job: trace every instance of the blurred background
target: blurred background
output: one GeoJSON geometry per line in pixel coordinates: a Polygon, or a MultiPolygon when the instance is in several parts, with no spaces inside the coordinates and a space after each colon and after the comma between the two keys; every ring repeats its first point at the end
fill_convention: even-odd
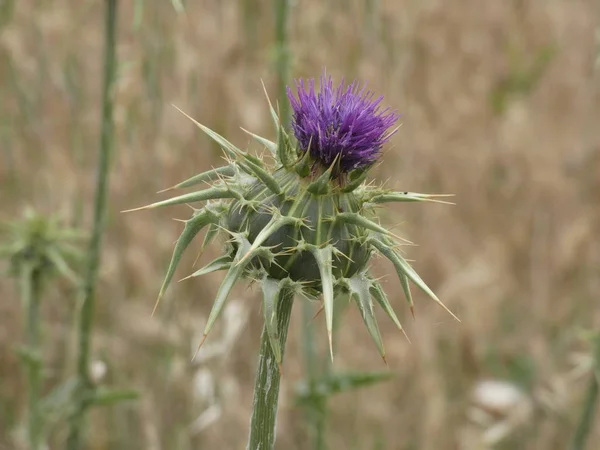
{"type": "MultiPolygon", "coordinates": [[[[600,326],[600,4],[592,0],[453,0],[297,0],[289,3],[290,77],[318,77],[325,66],[335,80],[363,80],[401,114],[402,125],[371,177],[397,190],[455,194],[456,206],[408,203],[388,206],[383,221],[418,245],[405,250],[422,277],[462,322],[458,323],[420,292],[416,292],[414,321],[388,261],[376,260],[372,271],[382,279],[411,342],[382,314],[380,320],[389,369],[381,360],[355,308],[348,308],[338,324],[333,372],[390,370],[390,379],[332,394],[327,401],[326,441],[329,449],[565,449],[570,445],[582,415],[594,361],[589,333],[600,326]]],[[[240,127],[275,140],[261,79],[274,100],[278,93],[275,69],[275,16],[272,0],[133,1],[120,1],[117,48],[118,66],[114,97],[115,141],[93,331],[91,374],[97,385],[135,389],[139,399],[92,409],[86,435],[90,449],[236,449],[245,448],[262,319],[259,289],[240,285],[196,360],[190,363],[223,273],[175,283],[153,317],[152,309],[176,240],[189,213],[185,206],[125,214],[119,212],[166,198],[155,192],[222,163],[222,151],[174,108],[173,104],[241,147],[261,152],[240,127]]],[[[77,0],[4,0],[0,10],[0,221],[18,220],[29,206],[44,215],[58,215],[70,227],[90,230],[98,156],[104,39],[104,2],[77,0]]],[[[8,272],[0,283],[0,449],[23,449],[28,396],[24,365],[16,349],[25,338],[25,313],[16,281],[8,272]]],[[[296,302],[288,341],[279,411],[277,449],[312,449],[311,412],[298,398],[298,386],[308,377],[302,342],[313,336],[324,369],[327,363],[323,316],[307,322],[301,302],[296,302]]],[[[58,276],[45,285],[41,311],[43,393],[59,398],[61,385],[75,370],[78,287],[58,276]]],[[[63,448],[66,431],[59,399],[44,434],[50,448],[63,448]]],[[[176,279],[190,274],[202,240],[183,259],[176,279]]],[[[220,254],[217,242],[199,257],[204,264],[220,254]]],[[[587,449],[600,439],[600,420],[594,420],[587,449]]]]}

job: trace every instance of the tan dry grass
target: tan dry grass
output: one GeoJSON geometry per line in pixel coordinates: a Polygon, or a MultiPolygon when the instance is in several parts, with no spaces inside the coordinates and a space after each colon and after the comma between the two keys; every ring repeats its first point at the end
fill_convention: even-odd
{"type": "MultiPolygon", "coordinates": [[[[375,264],[406,323],[412,346],[381,317],[394,381],[332,400],[330,447],[337,449],[372,448],[376,433],[382,433],[387,449],[480,449],[481,429],[470,424],[467,415],[470,389],[482,378],[506,378],[524,385],[538,407],[500,448],[537,449],[564,448],[574,429],[583,382],[566,382],[579,328],[600,326],[600,248],[597,237],[600,232],[600,180],[599,81],[594,72],[599,11],[594,0],[499,1],[381,0],[373,18],[366,20],[364,2],[306,0],[293,6],[293,75],[316,76],[324,64],[335,77],[362,78],[403,113],[403,126],[373,177],[400,189],[456,193],[457,206],[396,205],[386,219],[420,246],[406,249],[424,278],[462,319],[460,325],[417,293],[416,321],[410,320],[398,286],[385,263],[375,264]],[[555,54],[540,75],[518,94],[507,95],[505,112],[495,112],[492,98],[508,94],[507,86],[548,48],[555,54]]],[[[118,137],[110,190],[110,214],[99,294],[94,355],[108,363],[107,383],[137,387],[144,397],[139,404],[93,412],[92,449],[243,448],[247,430],[254,362],[261,322],[256,292],[239,288],[236,295],[249,312],[248,326],[231,352],[207,363],[218,376],[217,394],[223,401],[223,416],[215,424],[192,437],[187,427],[207,406],[191,395],[195,368],[187,362],[220,279],[219,275],[175,285],[156,317],[149,316],[180,225],[170,217],[187,217],[185,207],[123,215],[119,211],[156,200],[154,192],[220,162],[219,150],[169,105],[173,103],[242,146],[248,141],[238,126],[266,135],[272,134],[260,85],[261,77],[273,93],[271,2],[256,1],[255,36],[245,36],[242,2],[206,1],[188,2],[186,14],[176,15],[169,2],[147,2],[138,29],[134,28],[134,2],[121,2],[119,53],[122,65],[115,96],[118,137]]],[[[88,224],[96,158],[102,25],[100,2],[58,0],[45,4],[21,0],[0,34],[0,140],[0,197],[3,219],[16,215],[26,203],[45,211],[62,210],[88,224]]],[[[23,405],[23,385],[13,346],[20,340],[19,307],[14,291],[3,280],[0,322],[0,441],[13,441],[10,433],[23,405]]],[[[301,411],[293,407],[292,385],[303,376],[298,338],[303,331],[297,313],[288,347],[278,446],[287,449],[307,449],[301,411]]],[[[62,348],[71,340],[70,313],[75,301],[55,291],[47,301],[49,386],[69,371],[62,348]]],[[[350,310],[337,339],[336,368],[383,368],[356,312],[350,310]]],[[[190,267],[195,255],[189,255],[181,267],[190,267]]],[[[600,438],[598,420],[592,443],[600,438]]],[[[60,442],[63,430],[59,428],[53,440],[60,442]]],[[[219,341],[219,328],[209,340],[219,341]]],[[[217,255],[214,247],[203,258],[217,255]]]]}

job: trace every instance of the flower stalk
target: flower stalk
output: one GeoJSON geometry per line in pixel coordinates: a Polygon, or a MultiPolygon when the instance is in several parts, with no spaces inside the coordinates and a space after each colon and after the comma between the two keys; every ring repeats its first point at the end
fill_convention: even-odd
{"type": "Polygon", "coordinates": [[[42,376],[43,370],[41,357],[42,353],[40,346],[41,324],[40,310],[41,290],[43,273],[41,268],[31,264],[25,264],[21,271],[20,278],[20,288],[22,299],[27,311],[26,328],[26,338],[27,346],[26,350],[28,397],[27,439],[30,450],[40,450],[43,440],[42,419],[40,409],[40,403],[42,376]]]}
{"type": "Polygon", "coordinates": [[[266,323],[262,331],[257,372],[254,391],[253,409],[251,419],[250,431],[247,450],[253,450],[272,449],[276,438],[276,422],[281,374],[281,363],[285,346],[293,304],[294,291],[282,290],[279,296],[277,311],[277,330],[281,352],[281,361],[276,357],[272,347],[268,329],[266,323]]]}
{"type": "Polygon", "coordinates": [[[9,263],[9,275],[14,278],[22,305],[23,313],[24,342],[19,352],[24,369],[27,387],[27,405],[25,425],[25,440],[29,449],[38,450],[46,445],[47,415],[47,408],[41,406],[46,402],[42,392],[44,371],[43,360],[43,342],[42,338],[43,320],[41,313],[41,304],[43,297],[43,287],[47,279],[53,276],[58,276],[76,285],[78,278],[76,272],[71,269],[71,264],[80,257],[79,248],[73,244],[82,236],[77,230],[65,227],[58,217],[47,217],[27,208],[22,219],[0,223],[0,229],[3,238],[0,244],[0,259],[6,259],[9,263]]]}

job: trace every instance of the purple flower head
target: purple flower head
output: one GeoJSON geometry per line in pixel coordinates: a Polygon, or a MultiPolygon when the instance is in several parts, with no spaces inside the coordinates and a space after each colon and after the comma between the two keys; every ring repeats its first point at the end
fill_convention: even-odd
{"type": "Polygon", "coordinates": [[[295,80],[298,95],[296,99],[288,86],[287,93],[293,110],[292,129],[298,142],[301,151],[305,152],[309,149],[312,157],[328,168],[338,156],[339,160],[339,170],[344,173],[354,169],[367,167],[375,162],[379,156],[382,146],[394,132],[388,132],[398,119],[396,112],[387,108],[382,110],[380,106],[383,96],[375,98],[373,92],[360,87],[356,81],[346,87],[343,82],[334,90],[332,77],[322,73],[320,92],[316,93],[314,79],[308,80],[308,91],[303,80],[295,80]]]}

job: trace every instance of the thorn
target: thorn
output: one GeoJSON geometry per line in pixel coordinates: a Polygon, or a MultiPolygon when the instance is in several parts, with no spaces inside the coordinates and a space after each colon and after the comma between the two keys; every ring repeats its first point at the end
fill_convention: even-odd
{"type": "Polygon", "coordinates": [[[193,274],[191,274],[177,281],[179,283],[189,279],[193,277],[193,274]]]}
{"type": "MultiPolygon", "coordinates": [[[[205,248],[201,248],[201,249],[194,261],[192,267],[195,267],[198,262],[198,261],[204,252],[205,248]]],[[[180,281],[182,281],[181,279],[180,281]]]]}
{"type": "Polygon", "coordinates": [[[414,307],[413,305],[412,305],[410,305],[410,310],[414,321],[415,318],[414,307]]]}
{"type": "Polygon", "coordinates": [[[284,373],[283,370],[282,363],[280,362],[277,363],[278,365],[280,376],[281,377],[282,377],[284,373]]]}
{"type": "Polygon", "coordinates": [[[176,189],[176,187],[174,186],[170,186],[172,187],[167,188],[157,191],[157,194],[159,194],[172,190],[176,189]]]}
{"type": "Polygon", "coordinates": [[[207,334],[204,334],[193,356],[191,361],[192,363],[195,359],[197,355],[205,340],[206,340],[207,334]]]}
{"type": "Polygon", "coordinates": [[[125,213],[138,211],[147,209],[151,209],[155,207],[152,205],[146,205],[146,206],[130,209],[121,211],[121,213],[125,213]]]}
{"type": "Polygon", "coordinates": [[[158,296],[151,314],[151,317],[153,317],[162,298],[164,294],[165,293],[161,291],[158,296]]]}
{"type": "Polygon", "coordinates": [[[250,249],[235,265],[236,267],[238,266],[246,260],[254,251],[254,249],[250,249]]]}
{"type": "Polygon", "coordinates": [[[332,331],[330,330],[328,330],[329,349],[330,351],[331,361],[333,364],[333,353],[332,336],[332,331]]]}
{"type": "Polygon", "coordinates": [[[408,342],[408,343],[412,345],[412,343],[407,334],[405,330],[403,329],[401,329],[402,332],[408,342]]]}
{"type": "Polygon", "coordinates": [[[311,320],[311,322],[315,320],[320,313],[324,310],[324,305],[321,305],[320,307],[314,315],[311,320]]]}
{"type": "Polygon", "coordinates": [[[385,355],[381,355],[381,357],[387,369],[388,368],[389,370],[389,366],[387,362],[386,357],[385,355]]]}

